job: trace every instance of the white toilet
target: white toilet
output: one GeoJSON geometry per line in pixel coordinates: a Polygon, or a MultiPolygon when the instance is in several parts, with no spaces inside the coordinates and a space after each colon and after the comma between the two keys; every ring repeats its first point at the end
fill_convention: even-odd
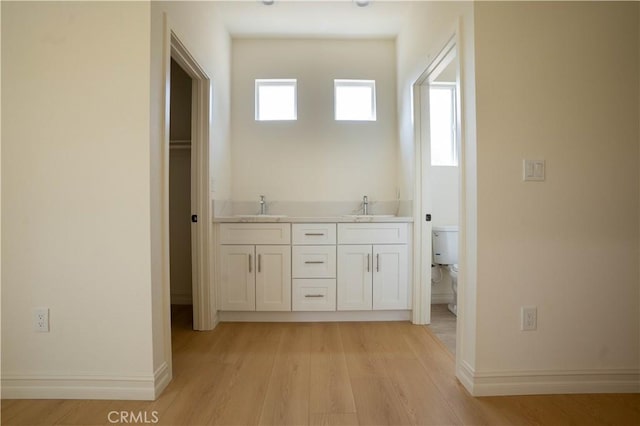
{"type": "Polygon", "coordinates": [[[458,266],[458,226],[434,226],[432,230],[433,238],[433,263],[443,266],[447,266],[452,281],[453,297],[453,302],[448,305],[449,310],[455,315],[457,315],[457,288],[458,266]]]}

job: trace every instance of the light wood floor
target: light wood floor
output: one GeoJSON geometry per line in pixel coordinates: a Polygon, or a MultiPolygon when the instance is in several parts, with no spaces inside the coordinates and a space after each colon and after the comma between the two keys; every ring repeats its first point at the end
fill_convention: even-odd
{"type": "Polygon", "coordinates": [[[469,424],[500,425],[640,425],[640,395],[572,395],[472,398],[453,376],[454,358],[425,326],[414,326],[406,322],[380,323],[316,323],[310,324],[262,323],[223,323],[211,332],[190,331],[190,312],[182,308],[174,311],[173,323],[174,379],[157,401],[2,400],[1,411],[3,425],[109,425],[109,411],[145,412],[150,423],[155,410],[161,425],[308,425],[446,425],[469,424]]]}

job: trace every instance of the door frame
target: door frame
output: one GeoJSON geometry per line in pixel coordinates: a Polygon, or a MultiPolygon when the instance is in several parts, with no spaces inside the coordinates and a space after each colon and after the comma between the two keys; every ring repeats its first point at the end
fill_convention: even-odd
{"type": "MultiPolygon", "coordinates": [[[[211,205],[209,201],[210,187],[210,132],[212,96],[212,85],[209,77],[170,25],[165,14],[164,33],[164,112],[163,116],[164,142],[164,160],[162,165],[163,185],[163,242],[163,283],[165,298],[165,318],[170,318],[170,274],[169,233],[169,172],[170,74],[170,63],[173,58],[192,79],[191,150],[191,214],[198,217],[197,222],[191,224],[192,288],[193,314],[193,330],[209,330],[214,328],[214,308],[210,283],[211,269],[211,205]]],[[[170,321],[165,330],[165,350],[171,351],[171,326],[170,321]]]]}
{"type": "MultiPolygon", "coordinates": [[[[459,204],[462,200],[463,188],[464,153],[461,99],[460,21],[459,20],[451,35],[433,59],[429,61],[424,70],[412,85],[415,158],[414,211],[414,238],[413,303],[412,322],[416,324],[429,324],[431,320],[431,294],[432,222],[426,220],[426,215],[431,212],[432,198],[430,186],[422,184],[428,179],[430,172],[430,160],[429,89],[430,85],[452,60],[457,57],[456,72],[456,141],[458,152],[458,168],[460,187],[458,194],[459,204]]],[[[458,297],[458,319],[463,316],[463,305],[458,297]]],[[[460,207],[458,221],[459,225],[463,223],[464,210],[460,207]]],[[[463,256],[459,256],[459,269],[464,269],[463,256]]],[[[459,226],[459,242],[463,240],[463,227],[459,226]]],[[[461,292],[461,282],[458,278],[458,296],[461,292]]],[[[462,321],[458,320],[457,325],[458,330],[462,321]]]]}

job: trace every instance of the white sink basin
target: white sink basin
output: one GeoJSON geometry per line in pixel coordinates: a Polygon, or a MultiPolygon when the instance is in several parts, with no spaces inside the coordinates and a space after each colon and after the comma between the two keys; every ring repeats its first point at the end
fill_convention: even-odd
{"type": "Polygon", "coordinates": [[[259,218],[270,219],[281,218],[288,217],[285,215],[266,215],[268,214],[262,215],[258,214],[255,214],[251,215],[235,215],[234,217],[250,219],[255,219],[259,218]]]}

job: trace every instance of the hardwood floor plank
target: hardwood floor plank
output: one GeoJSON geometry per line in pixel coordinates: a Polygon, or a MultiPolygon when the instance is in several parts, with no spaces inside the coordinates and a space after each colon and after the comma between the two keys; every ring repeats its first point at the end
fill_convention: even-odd
{"type": "Polygon", "coordinates": [[[347,363],[349,376],[351,380],[356,378],[369,379],[380,379],[385,377],[384,372],[384,360],[378,350],[378,346],[367,331],[367,325],[364,323],[340,323],[339,330],[341,341],[344,349],[345,359],[347,363]]]}
{"type": "Polygon", "coordinates": [[[408,327],[403,337],[410,347],[438,390],[443,396],[446,402],[463,424],[476,425],[500,425],[509,424],[508,419],[502,414],[490,408],[480,400],[472,397],[455,377],[455,361],[451,354],[443,345],[425,326],[413,326],[408,327]]]}
{"type": "Polygon", "coordinates": [[[310,391],[310,413],[314,414],[327,413],[356,413],[355,404],[349,376],[345,354],[340,335],[338,323],[316,323],[311,326],[311,348],[310,371],[310,381],[312,385],[310,391]]]}
{"type": "Polygon", "coordinates": [[[16,400],[14,404],[8,405],[2,412],[2,425],[30,425],[34,426],[43,425],[51,425],[69,413],[73,409],[73,405],[72,401],[66,400],[38,400],[34,401],[26,400],[16,400]]]}
{"type": "Polygon", "coordinates": [[[188,424],[199,424],[194,421],[196,419],[202,420],[201,416],[203,408],[210,402],[211,393],[220,390],[218,380],[226,366],[220,363],[208,363],[204,362],[198,368],[198,373],[180,386],[174,398],[165,406],[161,406],[150,404],[146,407],[147,411],[158,410],[159,424],[167,425],[188,424]]]}
{"type": "Polygon", "coordinates": [[[404,412],[410,420],[411,425],[457,425],[462,423],[428,375],[426,371],[418,360],[399,359],[389,361],[386,366],[392,388],[397,396],[404,412]]]}
{"type": "Polygon", "coordinates": [[[261,425],[305,425],[309,423],[310,364],[311,336],[311,326],[307,324],[289,324],[284,327],[278,352],[274,361],[268,388],[263,403],[259,423],[261,425]]]}
{"type": "Polygon", "coordinates": [[[352,378],[351,382],[354,393],[358,422],[362,425],[410,425],[412,423],[399,402],[394,392],[392,385],[388,379],[380,378],[352,378]]]}
{"type": "Polygon", "coordinates": [[[640,395],[636,394],[604,394],[582,395],[559,395],[549,396],[550,403],[554,404],[557,408],[565,412],[569,418],[577,424],[586,425],[640,425],[640,395]]]}
{"type": "Polygon", "coordinates": [[[274,362],[278,349],[282,332],[282,326],[278,324],[234,324],[232,328],[235,333],[239,327],[244,333],[236,333],[237,337],[233,345],[227,346],[220,356],[228,364],[226,373],[218,384],[221,390],[209,403],[213,413],[207,424],[232,425],[244,426],[258,424],[264,400],[269,383],[274,362]]]}
{"type": "Polygon", "coordinates": [[[552,424],[557,426],[575,424],[571,420],[565,413],[549,404],[549,400],[547,396],[536,395],[524,397],[517,396],[501,397],[487,397],[482,399],[488,404],[492,404],[495,411],[501,412],[506,419],[505,424],[536,425],[552,424]]]}
{"type": "Polygon", "coordinates": [[[310,426],[355,426],[359,425],[358,419],[356,413],[311,413],[310,418],[310,426]]]}
{"type": "Polygon", "coordinates": [[[396,396],[396,400],[400,405],[399,409],[406,415],[410,424],[423,425],[433,424],[438,425],[445,424],[450,425],[459,424],[460,421],[449,407],[417,358],[412,348],[403,337],[413,325],[406,322],[366,324],[360,331],[362,346],[368,354],[374,354],[378,359],[373,362],[380,363],[381,370],[378,375],[385,378],[396,396]]]}

